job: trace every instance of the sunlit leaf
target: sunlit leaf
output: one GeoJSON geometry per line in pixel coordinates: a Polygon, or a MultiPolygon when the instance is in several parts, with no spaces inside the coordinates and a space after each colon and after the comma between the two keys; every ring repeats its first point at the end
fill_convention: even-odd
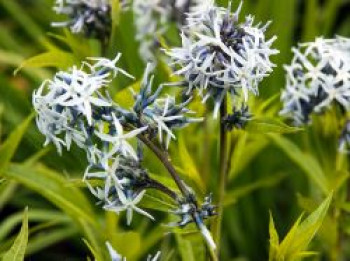
{"type": "Polygon", "coordinates": [[[20,66],[15,72],[16,73],[20,70],[25,67],[35,67],[39,68],[44,67],[55,67],[61,69],[66,69],[70,67],[75,64],[75,60],[74,56],[70,53],[58,50],[52,50],[54,51],[49,51],[30,58],[24,61],[20,66]]]}
{"type": "Polygon", "coordinates": [[[279,237],[275,227],[272,214],[270,213],[269,232],[270,240],[269,259],[269,261],[274,261],[272,260],[276,259],[279,246],[279,237]]]}
{"type": "Polygon", "coordinates": [[[98,226],[98,223],[95,222],[96,218],[89,202],[82,192],[79,189],[72,186],[66,186],[67,180],[62,176],[56,172],[41,165],[33,166],[32,167],[27,165],[14,164],[9,167],[5,174],[5,177],[12,179],[34,191],[46,198],[70,216],[82,230],[93,245],[96,248],[100,251],[99,245],[101,244],[100,234],[101,230],[98,226]]]}
{"type": "Polygon", "coordinates": [[[125,88],[117,93],[114,97],[114,102],[115,100],[118,104],[120,106],[124,108],[128,109],[132,107],[134,103],[134,101],[131,89],[136,93],[139,92],[141,86],[139,85],[141,84],[140,81],[137,81],[129,87],[125,88]]]}
{"type": "Polygon", "coordinates": [[[21,229],[12,246],[9,251],[5,253],[2,260],[5,261],[23,261],[24,259],[26,249],[28,241],[28,212],[27,208],[24,212],[23,220],[21,229]]]}
{"type": "Polygon", "coordinates": [[[320,228],[325,218],[331,202],[333,194],[331,193],[320,205],[317,209],[312,212],[309,216],[302,221],[302,214],[294,224],[280,244],[276,243],[278,238],[278,236],[274,228],[272,217],[271,216],[270,223],[270,261],[278,261],[282,260],[289,261],[299,260],[303,257],[314,255],[314,252],[308,252],[307,249],[312,239],[313,239],[320,228]]]}
{"type": "Polygon", "coordinates": [[[296,132],[301,131],[301,129],[296,127],[292,127],[287,125],[282,122],[272,118],[258,118],[256,119],[252,119],[252,120],[248,122],[247,126],[245,128],[246,131],[253,133],[292,133],[296,132]]]}
{"type": "Polygon", "coordinates": [[[34,116],[32,113],[28,118],[23,121],[10,135],[5,142],[0,148],[0,175],[1,175],[3,171],[7,168],[11,160],[25,133],[30,123],[34,116]]]}

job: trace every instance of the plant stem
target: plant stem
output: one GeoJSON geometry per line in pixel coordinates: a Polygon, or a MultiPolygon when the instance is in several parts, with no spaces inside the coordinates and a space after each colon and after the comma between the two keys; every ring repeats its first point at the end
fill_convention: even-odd
{"type": "Polygon", "coordinates": [[[148,179],[148,183],[146,187],[146,188],[151,189],[155,189],[167,195],[175,201],[179,202],[179,198],[176,192],[170,189],[166,186],[156,180],[150,178],[148,179]]]}
{"type": "Polygon", "coordinates": [[[226,95],[220,108],[220,152],[219,154],[220,160],[219,179],[218,202],[217,217],[213,227],[213,234],[217,247],[217,253],[219,253],[220,242],[221,234],[221,227],[223,212],[223,206],[226,186],[227,176],[228,155],[227,150],[227,132],[223,123],[223,120],[227,113],[227,100],[226,95]]]}
{"type": "MultiPolygon", "coordinates": [[[[170,160],[167,152],[162,150],[146,137],[140,134],[138,137],[158,158],[171,175],[179,189],[185,199],[190,201],[190,203],[194,205],[197,210],[198,207],[197,202],[193,194],[189,191],[184,183],[173,166],[170,160]]],[[[205,241],[210,252],[210,256],[213,261],[217,261],[218,259],[215,253],[206,237],[205,241]]],[[[195,210],[195,212],[191,213],[193,221],[197,226],[200,230],[200,225],[204,225],[202,220],[198,223],[198,214],[195,210]]]]}
{"type": "Polygon", "coordinates": [[[152,151],[158,158],[159,159],[170,174],[178,187],[180,191],[185,197],[189,196],[189,192],[180,177],[171,163],[167,152],[163,151],[157,147],[154,143],[142,135],[138,135],[138,137],[148,148],[152,150],[152,151]]]}

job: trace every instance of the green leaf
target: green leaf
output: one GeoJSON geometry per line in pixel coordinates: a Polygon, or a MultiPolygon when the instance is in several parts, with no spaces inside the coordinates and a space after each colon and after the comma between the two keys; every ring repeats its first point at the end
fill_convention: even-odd
{"type": "Polygon", "coordinates": [[[17,183],[13,181],[9,181],[9,182],[0,183],[0,212],[9,200],[12,198],[18,187],[18,185],[17,183]]]}
{"type": "Polygon", "coordinates": [[[16,21],[22,26],[24,30],[23,32],[25,32],[35,41],[36,41],[46,47],[49,43],[48,42],[43,40],[41,36],[43,36],[43,32],[39,25],[35,22],[29,14],[29,13],[25,11],[26,5],[21,4],[17,1],[13,1],[1,0],[0,3],[7,11],[11,16],[11,20],[12,19],[16,21]]]}
{"type": "Polygon", "coordinates": [[[141,237],[139,233],[135,232],[125,232],[121,233],[115,233],[112,240],[111,239],[111,243],[114,248],[119,253],[124,257],[129,258],[137,254],[141,247],[141,237]],[[126,243],[126,242],[130,242],[131,243],[126,243]]]}
{"type": "Polygon", "coordinates": [[[184,137],[181,134],[178,139],[178,152],[183,169],[182,173],[192,179],[201,190],[202,191],[204,191],[205,186],[200,174],[195,163],[186,146],[184,137]]]}
{"type": "Polygon", "coordinates": [[[83,238],[84,239],[82,239],[84,243],[88,248],[93,255],[95,259],[95,261],[101,261],[104,260],[100,257],[99,257],[97,252],[91,245],[88,241],[89,240],[87,240],[83,238]]]}
{"type": "Polygon", "coordinates": [[[328,181],[324,172],[321,166],[317,160],[311,155],[304,152],[296,145],[290,141],[288,139],[278,135],[268,135],[280,149],[285,152],[287,156],[299,166],[307,175],[321,190],[325,195],[329,195],[329,186],[328,181]]]}
{"type": "Polygon", "coordinates": [[[22,226],[20,232],[11,248],[10,249],[3,257],[2,261],[23,261],[28,241],[28,209],[26,208],[24,212],[22,226]]]}
{"type": "MultiPolygon", "coordinates": [[[[21,65],[22,61],[24,60],[23,56],[22,56],[17,53],[11,52],[7,50],[4,50],[0,49],[0,63],[4,65],[12,66],[16,68],[21,65]]],[[[41,81],[50,77],[51,74],[46,70],[44,69],[23,68],[23,71],[28,75],[37,80],[41,81]]]]}
{"type": "Polygon", "coordinates": [[[11,178],[37,192],[48,199],[57,206],[76,219],[81,218],[87,220],[92,224],[94,223],[92,210],[88,200],[85,197],[80,190],[71,186],[66,186],[67,180],[58,173],[43,166],[39,165],[34,167],[24,166],[17,164],[12,164],[4,176],[11,178]]]}
{"type": "Polygon", "coordinates": [[[5,142],[0,148],[0,175],[2,175],[2,172],[7,168],[23,137],[30,123],[34,116],[34,114],[32,114],[24,120],[10,135],[5,142]]]}
{"type": "Polygon", "coordinates": [[[55,67],[61,69],[66,69],[74,65],[76,61],[75,60],[74,56],[70,53],[58,50],[52,50],[38,55],[30,58],[26,60],[16,69],[15,74],[23,68],[26,67],[55,67]]]}
{"type": "Polygon", "coordinates": [[[298,219],[280,244],[276,244],[278,237],[276,234],[273,223],[271,223],[272,217],[270,219],[270,240],[271,244],[270,247],[270,261],[276,260],[283,260],[288,261],[299,260],[303,257],[316,254],[313,252],[308,252],[307,250],[308,246],[320,228],[325,218],[330,205],[332,199],[333,193],[331,193],[320,205],[317,209],[310,214],[307,218],[302,221],[302,214],[298,219]]]}
{"type": "Polygon", "coordinates": [[[97,218],[94,213],[89,202],[83,193],[77,188],[73,186],[67,186],[68,181],[58,173],[41,165],[32,166],[17,164],[12,164],[5,173],[5,177],[10,178],[27,187],[33,190],[47,199],[61,209],[75,221],[75,222],[81,229],[89,240],[97,250],[101,250],[100,245],[102,241],[101,229],[96,221],[97,218]]]}
{"type": "Polygon", "coordinates": [[[65,241],[77,234],[78,234],[78,230],[77,227],[75,227],[69,226],[71,227],[56,228],[49,230],[42,231],[42,232],[35,235],[36,236],[31,236],[31,238],[28,244],[27,253],[27,255],[31,255],[56,244],[62,241],[65,241]]]}
{"type": "Polygon", "coordinates": [[[271,211],[270,213],[269,232],[270,240],[269,259],[269,261],[276,259],[279,246],[279,237],[275,227],[273,217],[271,211]]]}
{"type": "Polygon", "coordinates": [[[182,260],[191,261],[195,261],[196,259],[194,255],[194,252],[193,247],[190,240],[184,239],[182,236],[182,235],[177,234],[176,236],[176,240],[179,246],[179,249],[182,260]]]}
{"type": "MultiPolygon", "coordinates": [[[[50,222],[48,221],[64,224],[71,222],[71,221],[64,213],[57,211],[48,210],[40,209],[32,209],[32,207],[28,213],[28,217],[29,221],[36,222],[50,222]]],[[[21,221],[23,217],[23,213],[16,213],[11,215],[5,219],[3,219],[0,225],[0,242],[11,234],[11,233],[21,221]]]]}
{"type": "Polygon", "coordinates": [[[156,191],[148,191],[139,205],[145,208],[152,209],[158,211],[167,212],[171,209],[175,209],[177,207],[176,206],[173,201],[172,201],[166,196],[160,192],[156,191]]]}
{"type": "Polygon", "coordinates": [[[237,140],[234,151],[231,158],[232,162],[232,166],[228,176],[230,180],[234,179],[237,175],[247,167],[251,162],[269,143],[269,141],[266,137],[262,135],[251,134],[244,132],[235,139],[237,140]]]}
{"type": "Polygon", "coordinates": [[[139,92],[141,86],[139,85],[141,84],[140,81],[137,81],[137,82],[126,88],[125,88],[117,93],[114,97],[114,101],[116,101],[117,102],[119,106],[126,108],[130,108],[133,106],[134,102],[134,101],[131,90],[129,89],[131,89],[137,93],[138,92],[139,92]]]}
{"type": "Polygon", "coordinates": [[[272,118],[258,118],[250,120],[245,128],[246,131],[253,133],[293,133],[303,130],[300,128],[292,127],[287,125],[280,121],[272,118]]]}

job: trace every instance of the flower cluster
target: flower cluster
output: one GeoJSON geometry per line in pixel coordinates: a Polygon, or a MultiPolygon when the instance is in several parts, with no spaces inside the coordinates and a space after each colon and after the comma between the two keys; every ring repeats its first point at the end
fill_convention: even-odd
{"type": "Polygon", "coordinates": [[[213,249],[217,248],[212,238],[210,233],[206,227],[203,222],[204,220],[216,215],[216,207],[212,203],[212,195],[208,195],[210,196],[205,197],[203,204],[198,208],[198,204],[193,196],[188,197],[181,202],[179,208],[173,211],[171,211],[181,219],[178,222],[170,224],[170,226],[178,226],[183,227],[190,223],[195,222],[200,231],[204,238],[208,243],[208,245],[213,249]]]}
{"type": "Polygon", "coordinates": [[[112,161],[96,164],[91,164],[87,169],[84,175],[84,180],[87,181],[88,186],[92,194],[96,196],[101,202],[105,210],[112,211],[118,213],[126,210],[127,218],[127,225],[131,224],[133,213],[133,211],[137,212],[153,220],[155,219],[148,213],[137,206],[137,205],[142,199],[145,193],[145,189],[151,186],[152,182],[148,175],[146,170],[142,168],[139,161],[129,157],[119,156],[112,161]],[[88,182],[91,180],[102,180],[103,184],[103,187],[94,187],[88,182]]]}
{"type": "Polygon", "coordinates": [[[128,77],[132,77],[121,69],[115,66],[120,57],[119,53],[114,60],[102,59],[93,59],[97,61],[93,65],[87,64],[79,69],[75,67],[71,68],[69,72],[58,72],[53,79],[45,82],[33,95],[33,104],[37,114],[36,120],[38,128],[46,137],[45,145],[51,142],[55,144],[60,154],[63,146],[69,150],[72,142],[86,150],[89,163],[84,178],[99,178],[104,180],[104,190],[96,189],[89,186],[90,190],[96,197],[105,202],[104,208],[115,211],[127,210],[129,223],[133,209],[146,215],[148,214],[134,206],[141,200],[144,193],[139,187],[145,176],[135,171],[131,173],[129,169],[134,170],[138,156],[129,140],[146,131],[147,126],[131,129],[127,133],[122,125],[122,120],[118,118],[119,112],[118,107],[109,96],[106,87],[120,72],[128,77]],[[88,72],[83,71],[84,67],[88,72]]]}
{"type": "Polygon", "coordinates": [[[138,94],[134,93],[135,102],[131,113],[124,115],[131,123],[133,119],[138,120],[134,124],[142,126],[148,126],[148,132],[151,136],[158,135],[160,142],[165,144],[166,148],[168,148],[170,140],[175,138],[173,130],[182,128],[187,126],[188,124],[198,122],[202,120],[201,118],[196,118],[188,116],[192,113],[186,106],[190,103],[191,98],[177,105],[175,97],[169,95],[161,98],[159,97],[164,86],[165,85],[160,85],[154,93],[152,93],[153,78],[150,74],[152,66],[148,64],[141,84],[141,88],[138,94]],[[163,133],[167,134],[164,142],[163,133]]]}
{"type": "Polygon", "coordinates": [[[58,14],[62,14],[67,16],[69,20],[62,22],[58,22],[52,23],[53,26],[64,27],[69,27],[73,33],[85,33],[85,35],[99,38],[100,39],[104,39],[110,34],[111,26],[111,17],[110,13],[111,9],[109,0],[56,0],[56,3],[53,9],[58,14]]]}
{"type": "Polygon", "coordinates": [[[117,212],[126,211],[127,215],[127,224],[131,223],[133,210],[152,219],[152,216],[137,206],[148,188],[155,188],[164,191],[174,198],[174,195],[159,183],[151,179],[145,169],[141,167],[142,153],[142,147],[139,142],[136,152],[132,140],[141,134],[153,139],[154,136],[159,136],[160,143],[164,143],[163,134],[167,136],[165,144],[167,148],[171,139],[175,137],[172,130],[186,126],[201,119],[186,116],[192,112],[186,108],[190,100],[177,104],[174,97],[168,96],[164,98],[160,97],[162,85],[152,94],[153,76],[149,75],[152,66],[148,65],[138,94],[134,93],[135,103],[129,110],[121,107],[110,98],[107,87],[119,73],[132,79],[133,77],[115,65],[121,57],[119,53],[114,60],[103,58],[89,58],[95,61],[94,64],[85,63],[81,68],[73,67],[67,72],[58,72],[53,79],[45,81],[33,95],[33,104],[37,114],[36,120],[38,128],[46,138],[45,144],[53,143],[61,154],[63,147],[70,149],[72,142],[86,151],[89,164],[83,177],[92,194],[96,196],[103,205],[104,209],[117,212]],[[94,187],[92,183],[95,179],[101,186],[94,187]]]}
{"type": "Polygon", "coordinates": [[[228,92],[234,97],[242,92],[246,101],[247,100],[249,91],[256,95],[258,94],[258,84],[271,72],[274,65],[270,60],[270,56],[279,52],[271,47],[276,37],[274,37],[269,40],[265,40],[265,32],[269,24],[262,26],[253,24],[255,19],[251,16],[246,16],[244,23],[239,23],[238,19],[242,3],[234,14],[230,12],[230,7],[227,9],[215,6],[206,6],[201,11],[197,11],[189,14],[188,21],[188,26],[184,28],[182,35],[182,46],[165,51],[171,59],[170,65],[174,68],[174,73],[184,78],[188,85],[188,92],[192,92],[193,89],[197,89],[205,102],[211,96],[215,101],[214,115],[216,116],[223,99],[228,92]]]}
{"type": "Polygon", "coordinates": [[[232,130],[233,128],[242,129],[243,129],[248,122],[249,121],[251,120],[252,116],[250,112],[249,111],[249,107],[246,105],[242,105],[240,109],[236,109],[236,107],[233,107],[232,114],[230,114],[226,115],[223,119],[223,123],[226,129],[228,130],[232,130]]]}
{"type": "Polygon", "coordinates": [[[294,57],[290,65],[285,65],[286,75],[286,87],[283,91],[281,97],[284,106],[280,114],[291,117],[297,126],[310,122],[310,115],[313,113],[321,113],[334,104],[338,106],[344,111],[350,111],[350,39],[339,37],[335,39],[328,39],[318,38],[313,42],[300,44],[298,48],[293,48],[294,57]]]}
{"type": "Polygon", "coordinates": [[[39,130],[46,136],[46,144],[53,142],[60,153],[62,152],[62,147],[66,147],[69,151],[72,142],[76,143],[79,147],[83,148],[88,147],[88,151],[91,159],[102,154],[101,148],[95,148],[93,138],[95,134],[105,137],[103,132],[105,119],[114,124],[115,128],[111,128],[110,131],[115,131],[119,139],[116,145],[120,151],[128,150],[124,141],[130,136],[136,135],[136,133],[132,133],[128,136],[124,136],[117,119],[113,115],[113,102],[106,91],[106,87],[119,72],[129,77],[133,77],[114,65],[121,58],[119,53],[114,60],[100,59],[93,65],[86,64],[80,68],[74,66],[67,72],[62,71],[57,73],[52,80],[44,81],[40,88],[33,93],[33,102],[34,108],[38,114],[36,119],[39,130]],[[84,71],[84,66],[89,72],[84,71]]]}
{"type": "Polygon", "coordinates": [[[177,0],[173,1],[165,0],[133,0],[133,6],[134,20],[136,31],[136,38],[140,43],[140,49],[139,51],[142,58],[147,62],[157,62],[154,53],[155,48],[159,45],[157,36],[163,35],[167,31],[169,22],[175,21],[180,27],[186,23],[185,14],[192,10],[198,10],[209,0],[177,0]]]}

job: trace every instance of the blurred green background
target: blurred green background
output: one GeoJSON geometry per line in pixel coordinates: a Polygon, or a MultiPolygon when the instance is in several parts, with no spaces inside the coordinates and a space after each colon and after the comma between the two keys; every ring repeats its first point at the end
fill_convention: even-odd
{"type": "MultiPolygon", "coordinates": [[[[119,252],[124,254],[131,260],[138,260],[160,249],[163,253],[162,260],[204,260],[206,251],[200,236],[192,228],[170,231],[164,224],[169,222],[168,213],[160,211],[170,202],[154,202],[151,195],[143,204],[151,209],[160,222],[154,223],[138,216],[130,227],[125,226],[125,216],[106,213],[100,209],[79,180],[86,166],[85,154],[76,148],[60,157],[52,146],[42,149],[44,139],[32,121],[15,151],[11,164],[0,168],[0,229],[0,254],[11,246],[21,224],[23,209],[29,206],[29,243],[26,255],[28,260],[84,260],[91,253],[82,238],[86,239],[93,248],[103,248],[104,241],[109,240],[119,252]]],[[[330,183],[341,176],[341,186],[331,187],[338,193],[334,204],[327,224],[312,243],[310,249],[320,252],[310,260],[350,260],[349,236],[350,225],[346,195],[347,169],[344,175],[335,171],[339,159],[336,150],[336,132],[331,115],[298,133],[281,136],[240,131],[231,134],[231,142],[237,146],[232,155],[232,168],[229,174],[228,190],[224,214],[222,240],[222,260],[268,260],[269,240],[269,209],[273,216],[279,235],[283,237],[301,213],[313,210],[324,198],[318,180],[319,168],[330,183]]],[[[53,0],[0,0],[0,162],[12,154],[10,149],[1,149],[14,130],[32,112],[31,99],[32,91],[39,86],[43,80],[51,77],[56,70],[52,67],[66,68],[73,63],[79,64],[86,57],[100,55],[101,51],[98,41],[72,35],[68,31],[50,27],[50,23],[61,19],[52,10],[53,0]],[[43,63],[41,68],[25,67],[14,76],[14,71],[24,60],[44,52],[54,52],[55,64],[43,63]],[[63,51],[70,56],[60,55],[63,51]]],[[[281,52],[272,59],[277,65],[272,75],[261,83],[261,97],[251,102],[254,114],[275,117],[280,107],[279,94],[284,85],[284,73],[282,65],[289,62],[291,58],[290,48],[299,42],[312,41],[316,36],[333,37],[337,35],[350,37],[350,0],[244,0],[243,14],[253,14],[257,21],[273,21],[267,34],[279,36],[274,46],[281,52]]],[[[171,155],[188,183],[192,185],[201,197],[212,191],[215,199],[217,194],[218,146],[218,123],[211,118],[201,125],[191,127],[179,133],[179,139],[171,146],[171,155]]],[[[111,57],[117,52],[124,53],[120,65],[138,79],[142,76],[144,67],[138,54],[138,43],[135,39],[132,12],[121,13],[107,54],[111,57]]],[[[151,173],[168,183],[167,175],[154,156],[147,154],[146,163],[151,173]]],[[[111,91],[117,100],[126,93],[119,93],[133,82],[121,80],[113,84],[111,91]]],[[[158,83],[169,79],[168,70],[162,62],[156,70],[158,83]]],[[[169,45],[177,45],[179,41],[175,26],[165,35],[169,45]]],[[[195,109],[202,114],[204,109],[195,102],[195,109]]],[[[227,6],[227,1],[218,1],[219,5],[227,6]]],[[[16,143],[14,137],[11,143],[14,148],[16,143]]]]}

